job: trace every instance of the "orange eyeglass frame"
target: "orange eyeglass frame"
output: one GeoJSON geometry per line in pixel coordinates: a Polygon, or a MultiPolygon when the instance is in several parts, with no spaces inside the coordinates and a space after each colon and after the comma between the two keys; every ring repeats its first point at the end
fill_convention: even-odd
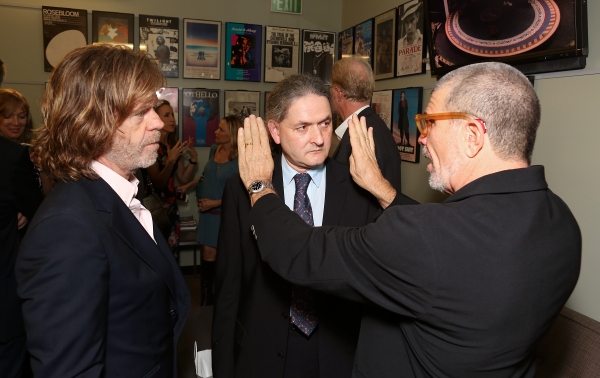
{"type": "Polygon", "coordinates": [[[443,113],[420,114],[416,114],[414,118],[416,122],[417,127],[420,133],[423,137],[427,136],[431,128],[431,120],[443,120],[456,119],[473,120],[479,122],[482,126],[484,130],[484,133],[487,132],[485,121],[481,120],[481,119],[464,112],[441,112],[443,113]]]}

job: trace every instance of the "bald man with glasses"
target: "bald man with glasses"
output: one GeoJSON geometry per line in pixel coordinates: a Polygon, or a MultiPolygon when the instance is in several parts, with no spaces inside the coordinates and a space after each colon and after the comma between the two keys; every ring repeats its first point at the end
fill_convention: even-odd
{"type": "MultiPolygon", "coordinates": [[[[374,340],[370,326],[363,318],[353,371],[355,377],[535,377],[535,345],[551,325],[572,292],[578,279],[581,259],[581,234],[576,221],[566,204],[547,187],[543,166],[530,166],[541,111],[538,99],[528,79],[513,67],[500,63],[481,63],[457,69],[443,77],[434,88],[425,114],[416,117],[425,156],[432,161],[427,165],[430,187],[452,194],[444,203],[397,207],[397,191],[381,176],[374,151],[373,131],[367,128],[364,118],[353,117],[349,123],[352,151],[350,167],[354,181],[374,195],[385,210],[375,223],[359,228],[307,227],[269,188],[251,195],[251,223],[262,258],[277,273],[288,281],[355,301],[386,309],[396,317],[395,339],[374,340]],[[391,353],[380,354],[384,342],[391,353]]],[[[239,139],[253,144],[240,148],[240,175],[246,187],[256,180],[269,180],[270,153],[265,128],[257,121],[244,129],[239,139]]]]}

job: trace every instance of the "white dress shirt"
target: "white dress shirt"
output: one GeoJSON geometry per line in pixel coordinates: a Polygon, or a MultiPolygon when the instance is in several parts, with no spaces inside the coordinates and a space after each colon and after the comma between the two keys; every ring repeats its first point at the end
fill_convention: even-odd
{"type": "MultiPolygon", "coordinates": [[[[306,172],[312,177],[307,189],[307,194],[310,200],[312,209],[314,226],[317,227],[322,225],[326,188],[326,169],[325,164],[323,164],[315,169],[306,172]]],[[[294,176],[299,173],[289,165],[283,154],[282,156],[282,171],[285,203],[293,212],[294,208],[294,198],[296,189],[295,186],[294,176]]]]}
{"type": "Polygon", "coordinates": [[[153,225],[151,213],[135,198],[138,188],[138,179],[132,174],[129,181],[98,161],[93,161],[91,167],[117,194],[141,224],[155,242],[153,231],[153,225]]]}
{"type": "Polygon", "coordinates": [[[341,140],[346,131],[348,127],[348,123],[354,113],[358,114],[368,107],[369,107],[369,105],[365,105],[352,114],[343,122],[335,129],[335,133],[339,141],[340,140],[341,140]]]}

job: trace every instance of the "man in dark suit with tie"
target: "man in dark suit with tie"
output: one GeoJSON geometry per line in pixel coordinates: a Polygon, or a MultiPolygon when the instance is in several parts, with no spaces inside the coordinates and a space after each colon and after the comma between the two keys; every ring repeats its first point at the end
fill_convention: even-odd
{"type": "MultiPolygon", "coordinates": [[[[215,378],[250,377],[272,378],[350,377],[359,329],[361,309],[348,301],[313,292],[286,282],[261,261],[251,226],[249,193],[261,189],[261,182],[246,188],[237,174],[229,179],[224,192],[217,264],[217,281],[212,340],[213,371],[215,378]]],[[[273,141],[283,151],[276,154],[270,175],[276,194],[310,226],[332,225],[361,226],[371,222],[379,207],[376,202],[362,196],[352,183],[348,166],[327,158],[332,134],[331,113],[328,90],[317,77],[305,75],[295,75],[279,83],[271,93],[266,108],[266,116],[273,141]]]]}
{"type": "Polygon", "coordinates": [[[349,160],[352,150],[349,134],[347,131],[349,118],[356,113],[360,117],[365,117],[368,126],[373,128],[377,160],[384,177],[390,182],[397,192],[401,193],[401,164],[400,155],[390,130],[384,122],[370,106],[371,99],[375,85],[371,66],[364,58],[355,55],[340,60],[334,63],[332,76],[331,93],[333,110],[341,116],[345,121],[336,128],[334,137],[340,141],[332,157],[343,164],[349,164],[349,160]]]}
{"type": "MultiPolygon", "coordinates": [[[[261,256],[275,272],[291,282],[349,299],[372,303],[397,315],[397,339],[392,346],[394,356],[376,354],[381,350],[362,338],[372,330],[362,322],[353,377],[535,377],[535,345],[550,327],[572,292],[578,279],[581,259],[581,233],[576,221],[566,204],[547,187],[543,166],[530,166],[541,110],[535,91],[525,76],[514,68],[502,63],[490,62],[462,67],[444,76],[434,88],[425,114],[416,115],[425,156],[432,161],[428,166],[430,187],[452,194],[444,203],[396,207],[396,191],[383,177],[377,165],[372,132],[368,132],[364,118],[353,118],[349,127],[353,149],[350,168],[355,181],[374,195],[385,209],[376,222],[361,228],[327,227],[309,228],[267,188],[251,195],[250,223],[256,236],[261,256]]],[[[266,132],[260,122],[253,122],[238,139],[240,176],[246,186],[260,179],[268,183],[272,164],[266,132]]],[[[388,343],[388,338],[374,343],[388,343]]]]}
{"type": "Polygon", "coordinates": [[[156,160],[162,122],[152,108],[157,101],[156,91],[166,83],[156,64],[147,55],[122,46],[99,44],[78,48],[69,53],[53,71],[42,105],[45,123],[39,135],[40,156],[43,169],[59,182],[37,212],[22,243],[16,266],[19,296],[23,299],[23,313],[33,373],[37,377],[176,377],[175,356],[177,342],[191,301],[179,267],[149,213],[135,197],[138,183],[133,174],[136,169],[149,166],[156,160]]]}
{"type": "Polygon", "coordinates": [[[29,368],[23,365],[26,361],[25,332],[21,312],[21,303],[17,295],[17,284],[14,272],[14,266],[21,240],[20,231],[33,216],[42,200],[42,195],[27,148],[6,138],[0,137],[0,178],[0,239],[0,336],[0,377],[20,377],[29,368]]]}

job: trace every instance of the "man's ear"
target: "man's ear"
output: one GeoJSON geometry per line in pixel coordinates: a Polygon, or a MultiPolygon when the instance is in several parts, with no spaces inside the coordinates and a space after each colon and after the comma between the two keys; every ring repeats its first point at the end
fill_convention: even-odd
{"type": "Polygon", "coordinates": [[[485,139],[485,131],[483,127],[479,122],[475,121],[467,121],[464,127],[464,131],[466,132],[466,153],[468,157],[473,158],[480,152],[484,145],[485,139]]]}
{"type": "Polygon", "coordinates": [[[280,133],[280,128],[279,124],[272,120],[268,120],[268,128],[271,136],[276,144],[280,144],[280,138],[279,131],[280,133]]]}

